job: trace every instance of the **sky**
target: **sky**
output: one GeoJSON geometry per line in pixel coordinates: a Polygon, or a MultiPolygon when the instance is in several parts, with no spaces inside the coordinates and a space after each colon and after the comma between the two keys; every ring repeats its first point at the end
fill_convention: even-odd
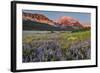
{"type": "Polygon", "coordinates": [[[23,12],[32,13],[36,13],[45,15],[47,17],[52,20],[56,20],[63,16],[69,16],[74,18],[78,20],[82,23],[86,23],[90,24],[91,20],[91,14],[89,13],[85,13],[73,12],[69,12],[55,11],[49,11],[35,10],[22,10],[23,12]]]}

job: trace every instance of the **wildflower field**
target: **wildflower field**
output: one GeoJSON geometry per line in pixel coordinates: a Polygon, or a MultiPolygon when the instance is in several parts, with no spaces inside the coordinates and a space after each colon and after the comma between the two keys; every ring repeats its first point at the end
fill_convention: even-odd
{"type": "Polygon", "coordinates": [[[86,31],[71,32],[69,31],[23,31],[22,40],[22,44],[23,46],[22,51],[23,49],[22,54],[22,58],[23,62],[40,62],[55,61],[62,61],[77,60],[81,60],[90,59],[91,57],[91,34],[90,30],[88,30],[86,31]]]}

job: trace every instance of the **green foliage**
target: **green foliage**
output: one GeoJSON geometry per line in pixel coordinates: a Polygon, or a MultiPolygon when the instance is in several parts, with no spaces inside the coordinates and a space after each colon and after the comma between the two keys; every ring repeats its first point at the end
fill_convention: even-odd
{"type": "MultiPolygon", "coordinates": [[[[64,48],[68,48],[70,44],[72,44],[78,42],[83,41],[90,38],[91,33],[89,32],[91,31],[83,31],[85,32],[81,31],[83,32],[79,31],[81,32],[75,32],[73,33],[69,32],[71,33],[64,31],[66,32],[58,33],[53,32],[55,33],[51,33],[47,34],[47,33],[40,35],[42,34],[35,34],[28,36],[24,37],[23,39],[23,43],[31,43],[33,41],[37,41],[42,40],[40,41],[49,40],[57,40],[61,47],[64,48]]],[[[59,30],[58,32],[60,32],[59,30]]]]}

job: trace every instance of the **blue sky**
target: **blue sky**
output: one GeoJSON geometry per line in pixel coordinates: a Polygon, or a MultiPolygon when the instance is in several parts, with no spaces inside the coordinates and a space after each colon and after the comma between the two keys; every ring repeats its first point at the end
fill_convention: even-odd
{"type": "Polygon", "coordinates": [[[23,12],[31,13],[35,13],[42,14],[46,16],[50,19],[52,20],[56,20],[63,16],[69,16],[79,20],[81,23],[90,23],[91,19],[91,14],[89,13],[85,13],[73,12],[69,12],[55,11],[44,11],[40,10],[42,11],[38,10],[23,10],[23,12]]]}

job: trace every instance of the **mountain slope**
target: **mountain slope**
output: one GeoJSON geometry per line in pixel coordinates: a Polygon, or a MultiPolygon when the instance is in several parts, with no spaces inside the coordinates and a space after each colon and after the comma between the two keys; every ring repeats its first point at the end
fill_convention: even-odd
{"type": "Polygon", "coordinates": [[[61,24],[63,26],[77,26],[82,27],[82,23],[81,25],[80,22],[74,18],[67,16],[63,16],[57,20],[57,23],[61,24]]]}
{"type": "Polygon", "coordinates": [[[57,31],[66,30],[69,31],[74,29],[71,27],[66,27],[66,29],[60,27],[56,27],[49,25],[45,23],[41,23],[28,20],[23,20],[23,30],[44,30],[42,31],[46,30],[51,31],[57,31]]]}
{"type": "Polygon", "coordinates": [[[54,25],[54,22],[47,17],[42,14],[39,14],[35,13],[36,14],[28,13],[23,13],[23,20],[30,20],[36,22],[45,23],[50,25],[54,25]]]}
{"type": "MultiPolygon", "coordinates": [[[[79,21],[74,18],[67,16],[63,16],[56,21],[54,21],[45,16],[46,15],[41,14],[33,13],[35,14],[30,13],[26,13],[24,11],[22,15],[23,23],[23,30],[56,30],[54,31],[63,30],[70,31],[83,29],[87,28],[86,26],[82,25],[79,21]]],[[[90,29],[90,25],[88,28],[89,29],[90,29]]]]}

